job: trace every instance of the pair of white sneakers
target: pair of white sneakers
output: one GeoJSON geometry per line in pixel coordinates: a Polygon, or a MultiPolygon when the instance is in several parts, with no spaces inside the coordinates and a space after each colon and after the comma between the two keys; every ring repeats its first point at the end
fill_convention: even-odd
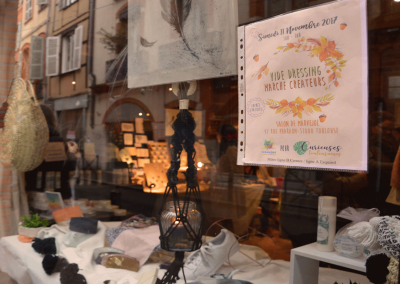
{"type": "Polygon", "coordinates": [[[223,228],[218,236],[217,236],[205,245],[204,245],[198,250],[193,252],[187,259],[182,269],[179,273],[179,277],[183,280],[183,275],[182,271],[183,269],[186,280],[194,280],[200,276],[208,276],[214,274],[222,265],[226,260],[238,251],[240,247],[238,242],[235,236],[229,231],[223,228]]]}

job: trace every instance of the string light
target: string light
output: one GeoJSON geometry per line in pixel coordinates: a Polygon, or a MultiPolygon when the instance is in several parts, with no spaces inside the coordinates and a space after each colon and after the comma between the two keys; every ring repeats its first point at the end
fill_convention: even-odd
{"type": "Polygon", "coordinates": [[[140,116],[142,116],[144,114],[140,112],[139,115],[140,116]]]}
{"type": "Polygon", "coordinates": [[[72,81],[72,85],[75,85],[76,83],[76,81],[72,81]]]}

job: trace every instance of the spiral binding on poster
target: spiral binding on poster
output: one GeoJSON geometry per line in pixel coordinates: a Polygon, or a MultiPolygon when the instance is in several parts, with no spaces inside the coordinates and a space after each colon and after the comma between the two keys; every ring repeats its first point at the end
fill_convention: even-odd
{"type": "Polygon", "coordinates": [[[245,51],[244,53],[245,47],[245,28],[246,27],[242,26],[238,28],[238,103],[239,107],[238,122],[238,146],[237,165],[244,165],[245,151],[246,144],[245,141],[245,121],[246,113],[245,90],[246,92],[245,83],[245,51]]]}

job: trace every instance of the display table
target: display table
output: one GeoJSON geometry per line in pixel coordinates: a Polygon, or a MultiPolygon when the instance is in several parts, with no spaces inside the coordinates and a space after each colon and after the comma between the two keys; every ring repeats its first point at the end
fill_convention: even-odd
{"type": "Polygon", "coordinates": [[[291,250],[290,273],[290,284],[318,284],[319,268],[319,261],[320,261],[363,272],[366,271],[364,258],[356,258],[354,259],[341,256],[335,252],[324,252],[317,250],[317,243],[313,243],[291,250]]]}
{"type": "MultiPolygon", "coordinates": [[[[247,280],[254,284],[289,284],[290,265],[289,261],[277,260],[270,261],[269,255],[260,248],[255,246],[243,245],[238,253],[234,254],[230,259],[230,264],[225,263],[215,272],[227,275],[235,269],[240,269],[233,277],[235,279],[247,280]],[[255,262],[249,258],[251,258],[258,261],[255,262]]],[[[9,236],[0,239],[0,270],[6,273],[20,284],[55,284],[60,283],[59,279],[60,273],[55,273],[49,276],[44,271],[41,264],[43,257],[37,253],[32,249],[31,244],[21,243],[18,241],[17,236],[9,236]]],[[[92,259],[93,247],[100,247],[104,239],[98,238],[93,239],[89,238],[86,242],[74,249],[68,248],[61,249],[61,254],[79,265],[80,270],[79,273],[85,276],[88,284],[102,284],[106,280],[114,280],[118,281],[124,277],[131,276],[136,278],[142,273],[151,269],[158,268],[160,263],[152,263],[148,262],[142,266],[137,273],[126,270],[120,269],[105,268],[104,266],[95,264],[92,259]]],[[[354,282],[365,284],[370,283],[365,276],[337,270],[325,268],[318,268],[316,265],[316,275],[320,275],[319,284],[332,284],[336,281],[339,283],[349,283],[349,278],[354,282]]],[[[121,222],[107,223],[100,222],[101,232],[106,228],[118,226],[121,222]]],[[[166,270],[159,269],[158,277],[161,279],[166,270]]],[[[177,284],[184,284],[183,278],[177,282],[177,284]]],[[[304,283],[296,280],[296,283],[304,283]]]]}

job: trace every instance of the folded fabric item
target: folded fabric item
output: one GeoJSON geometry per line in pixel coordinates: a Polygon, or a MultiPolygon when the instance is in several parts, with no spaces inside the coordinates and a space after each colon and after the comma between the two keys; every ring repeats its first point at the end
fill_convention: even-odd
{"type": "Polygon", "coordinates": [[[123,231],[133,229],[135,228],[127,227],[113,227],[115,228],[110,228],[106,230],[106,235],[109,245],[112,246],[112,245],[115,240],[123,231]]]}
{"type": "Polygon", "coordinates": [[[73,263],[69,264],[61,270],[60,276],[60,280],[61,284],[83,284],[87,283],[87,282],[84,276],[80,274],[78,274],[79,268],[77,264],[73,263]]]}
{"type": "Polygon", "coordinates": [[[32,245],[33,249],[38,253],[43,254],[56,254],[57,252],[55,241],[55,238],[51,237],[51,238],[40,239],[38,238],[34,238],[32,245]]]}
{"type": "Polygon", "coordinates": [[[71,231],[88,234],[93,234],[97,233],[97,230],[98,220],[90,218],[84,217],[72,217],[70,221],[70,225],[69,227],[70,231],[71,231]]]}
{"type": "Polygon", "coordinates": [[[136,272],[139,270],[139,262],[134,258],[127,255],[121,254],[111,254],[104,257],[101,262],[102,265],[108,268],[124,269],[136,272]]]}
{"type": "Polygon", "coordinates": [[[145,215],[141,214],[133,216],[122,222],[121,227],[128,227],[133,228],[131,227],[138,228],[142,228],[154,225],[156,225],[156,219],[152,217],[146,217],[145,215]]]}
{"type": "Polygon", "coordinates": [[[98,248],[94,250],[93,255],[93,259],[96,263],[97,264],[101,264],[101,260],[106,256],[110,254],[124,254],[124,251],[119,249],[108,247],[104,247],[102,248],[98,248]]]}
{"type": "Polygon", "coordinates": [[[69,264],[67,260],[65,258],[55,255],[48,254],[43,258],[42,265],[42,266],[46,274],[50,275],[53,273],[57,272],[61,272],[61,270],[69,264]]]}
{"type": "Polygon", "coordinates": [[[133,230],[127,230],[122,232],[116,239],[113,243],[112,247],[124,250],[126,255],[130,256],[138,260],[141,266],[145,263],[154,249],[158,246],[160,242],[159,238],[160,234],[158,225],[154,225],[149,227],[133,230]]]}

